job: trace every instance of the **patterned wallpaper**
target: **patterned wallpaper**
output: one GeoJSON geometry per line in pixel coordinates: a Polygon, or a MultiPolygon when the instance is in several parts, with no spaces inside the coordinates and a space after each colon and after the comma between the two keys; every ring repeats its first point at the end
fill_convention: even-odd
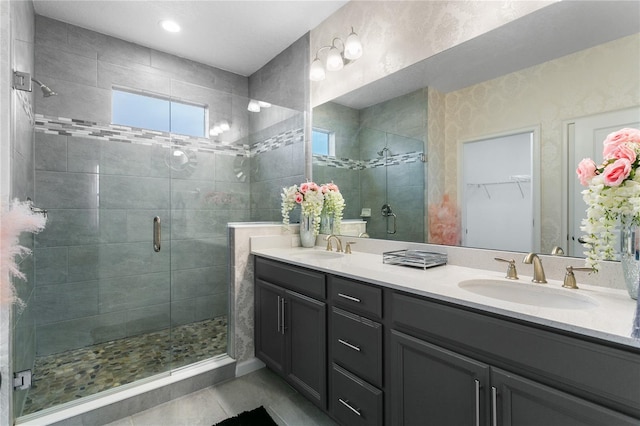
{"type": "MultiPolygon", "coordinates": [[[[438,167],[434,157],[441,154],[444,146],[444,189],[455,199],[457,192],[458,145],[460,141],[479,139],[488,135],[540,125],[541,149],[541,174],[542,250],[547,252],[555,245],[562,245],[561,225],[562,215],[561,185],[563,164],[563,121],[640,105],[640,33],[588,49],[536,66],[444,95],[430,89],[429,132],[429,152],[431,168],[438,167]],[[443,145],[442,138],[443,128],[445,137],[443,145]]],[[[441,181],[442,175],[431,169],[429,177],[441,181]]],[[[440,185],[431,185],[432,190],[440,185]]],[[[431,202],[436,194],[431,194],[431,202]]]]}
{"type": "Polygon", "coordinates": [[[538,0],[533,1],[501,0],[492,1],[351,1],[311,31],[311,53],[315,53],[319,47],[329,44],[334,37],[346,38],[352,26],[361,38],[365,51],[365,56],[337,73],[329,73],[325,81],[312,83],[311,104],[316,106],[445,50],[555,2],[538,0]]]}

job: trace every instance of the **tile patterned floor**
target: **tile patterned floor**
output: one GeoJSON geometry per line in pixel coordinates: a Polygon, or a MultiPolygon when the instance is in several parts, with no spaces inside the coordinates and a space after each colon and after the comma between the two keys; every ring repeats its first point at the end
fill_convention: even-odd
{"type": "Polygon", "coordinates": [[[226,353],[227,339],[227,321],[225,316],[210,320],[202,321],[148,334],[112,341],[58,354],[37,358],[34,370],[34,382],[28,394],[22,415],[33,413],[43,409],[102,391],[192,363],[226,353]]]}
{"type": "Polygon", "coordinates": [[[196,426],[200,425],[211,426],[227,418],[262,405],[279,426],[338,426],[329,417],[297,392],[272,371],[265,368],[219,385],[212,386],[157,406],[129,417],[108,424],[108,426],[196,426]]]}

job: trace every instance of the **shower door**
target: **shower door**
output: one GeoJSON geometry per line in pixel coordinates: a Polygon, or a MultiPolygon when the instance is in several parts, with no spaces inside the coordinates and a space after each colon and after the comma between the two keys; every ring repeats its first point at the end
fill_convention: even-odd
{"type": "MultiPolygon", "coordinates": [[[[87,123],[79,131],[74,123],[51,117],[43,120],[48,131],[36,130],[35,153],[35,202],[48,210],[47,228],[35,238],[35,294],[27,307],[35,323],[33,386],[16,398],[15,416],[24,416],[120,386],[140,381],[200,361],[226,353],[228,297],[226,225],[231,216],[243,218],[230,209],[248,203],[248,189],[237,189],[224,178],[232,174],[236,156],[210,149],[201,149],[205,139],[138,129],[124,129],[109,124],[87,123]],[[86,127],[91,127],[91,137],[87,137],[86,127]]],[[[191,89],[217,99],[228,95],[194,85],[191,89]]]]}

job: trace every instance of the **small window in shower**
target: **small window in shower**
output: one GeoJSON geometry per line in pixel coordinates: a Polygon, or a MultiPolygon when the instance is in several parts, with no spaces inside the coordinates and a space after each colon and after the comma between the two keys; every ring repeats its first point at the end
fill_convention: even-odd
{"type": "Polygon", "coordinates": [[[117,124],[160,131],[169,132],[198,137],[205,137],[207,110],[206,106],[197,105],[152,95],[133,92],[114,88],[112,92],[112,123],[117,124]]]}
{"type": "Polygon", "coordinates": [[[313,154],[329,156],[335,156],[335,133],[330,131],[314,128],[312,131],[312,150],[313,154]]]}

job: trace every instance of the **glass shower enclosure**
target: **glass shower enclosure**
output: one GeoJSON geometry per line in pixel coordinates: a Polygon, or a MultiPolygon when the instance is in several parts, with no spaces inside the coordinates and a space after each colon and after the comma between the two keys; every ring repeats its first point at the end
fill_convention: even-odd
{"type": "MultiPolygon", "coordinates": [[[[236,176],[241,169],[248,175],[248,165],[242,162],[244,147],[217,149],[223,144],[201,138],[107,124],[70,122],[44,115],[36,118],[35,169],[35,201],[49,212],[47,228],[35,238],[35,297],[28,309],[35,320],[35,358],[32,388],[15,401],[24,403],[15,412],[25,415],[162,373],[227,352],[228,262],[226,225],[229,220],[248,220],[249,182],[236,176]]],[[[220,105],[220,96],[230,107],[228,95],[201,87],[192,87],[205,106],[220,105]]],[[[245,139],[247,128],[245,115],[233,117],[233,129],[224,136],[233,140],[245,139]]]]}

